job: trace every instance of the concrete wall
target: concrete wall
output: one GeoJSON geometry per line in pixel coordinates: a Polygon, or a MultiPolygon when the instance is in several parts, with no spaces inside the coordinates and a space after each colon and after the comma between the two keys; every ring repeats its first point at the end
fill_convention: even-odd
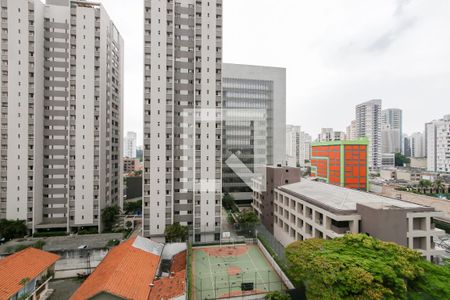
{"type": "Polygon", "coordinates": [[[265,257],[269,262],[288,289],[294,289],[295,287],[291,282],[284,272],[283,272],[279,266],[264,246],[258,238],[257,243],[257,244],[259,248],[265,257]]]}
{"type": "Polygon", "coordinates": [[[77,277],[77,273],[81,273],[88,272],[88,270],[94,271],[95,269],[105,257],[109,251],[106,249],[84,249],[80,250],[77,250],[54,252],[62,257],[56,262],[55,267],[55,279],[69,278],[73,277],[77,277]]]}
{"type": "Polygon", "coordinates": [[[371,236],[384,241],[393,242],[406,247],[408,246],[407,239],[408,222],[407,217],[407,211],[405,210],[391,208],[387,209],[366,206],[366,205],[357,204],[357,211],[361,218],[361,225],[360,232],[369,234],[371,236]]]}

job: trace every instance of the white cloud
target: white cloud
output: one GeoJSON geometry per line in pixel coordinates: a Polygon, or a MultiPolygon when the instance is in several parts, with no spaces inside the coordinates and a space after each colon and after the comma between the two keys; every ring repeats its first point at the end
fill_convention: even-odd
{"type": "MultiPolygon", "coordinates": [[[[397,107],[404,110],[404,131],[409,133],[423,129],[424,123],[450,112],[450,20],[448,16],[450,1],[445,0],[239,0],[224,0],[224,62],[279,66],[287,68],[287,122],[299,124],[315,136],[322,127],[333,127],[342,131],[354,116],[354,105],[373,98],[382,98],[384,108],[397,107]]],[[[101,0],[123,35],[126,43],[125,130],[133,130],[142,134],[142,41],[143,37],[142,22],[142,0],[101,0]]]]}

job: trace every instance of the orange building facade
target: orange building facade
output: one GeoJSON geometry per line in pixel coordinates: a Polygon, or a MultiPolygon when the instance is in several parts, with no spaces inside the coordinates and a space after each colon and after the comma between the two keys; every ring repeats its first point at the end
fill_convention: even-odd
{"type": "Polygon", "coordinates": [[[368,156],[367,158],[368,142],[366,139],[351,141],[335,141],[316,143],[312,144],[311,163],[311,176],[327,183],[358,190],[368,191],[369,187],[368,180],[368,156]]]}

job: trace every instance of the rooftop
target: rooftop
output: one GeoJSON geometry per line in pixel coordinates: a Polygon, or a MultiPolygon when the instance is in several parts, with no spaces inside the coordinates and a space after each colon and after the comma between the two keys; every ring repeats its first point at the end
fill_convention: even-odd
{"type": "Polygon", "coordinates": [[[27,238],[15,240],[10,241],[0,246],[0,254],[8,253],[8,248],[13,248],[19,245],[30,246],[34,243],[40,240],[45,242],[43,249],[44,251],[55,252],[69,251],[74,250],[78,250],[80,246],[86,246],[86,249],[104,249],[109,241],[115,239],[120,241],[123,237],[123,233],[108,233],[106,234],[73,235],[68,236],[46,237],[27,238]]]}
{"type": "Polygon", "coordinates": [[[103,294],[108,294],[127,299],[155,299],[161,295],[170,299],[184,294],[186,285],[185,279],[186,269],[186,247],[183,248],[178,245],[170,247],[173,257],[168,257],[172,262],[171,274],[167,277],[158,280],[158,269],[160,268],[161,258],[165,245],[153,241],[139,236],[127,241],[112,249],[92,274],[86,280],[71,298],[72,300],[83,299],[88,299],[96,295],[103,294]],[[175,251],[177,250],[183,251],[182,254],[175,251]],[[181,261],[179,257],[181,254],[181,261]]]}
{"type": "Polygon", "coordinates": [[[159,263],[160,257],[153,252],[159,247],[148,244],[142,237],[137,237],[127,241],[112,249],[91,275],[86,280],[74,294],[71,299],[88,299],[94,296],[102,293],[106,293],[127,299],[146,299],[149,292],[149,285],[152,281],[156,273],[159,263]]]}
{"type": "Polygon", "coordinates": [[[27,278],[31,281],[45,271],[57,261],[60,257],[57,255],[33,248],[28,248],[26,249],[14,254],[0,260],[0,299],[8,299],[17,293],[24,287],[21,283],[21,281],[27,278]]]}
{"type": "Polygon", "coordinates": [[[362,139],[350,140],[336,140],[330,141],[316,142],[312,143],[312,146],[327,146],[346,145],[368,145],[368,139],[366,138],[360,138],[362,139]]]}
{"type": "Polygon", "coordinates": [[[286,185],[279,187],[279,189],[292,195],[295,195],[307,201],[317,205],[343,213],[356,211],[356,205],[359,204],[382,207],[386,208],[387,207],[401,209],[405,209],[417,211],[423,211],[434,210],[433,208],[395,199],[355,190],[324,183],[307,180],[303,180],[300,182],[286,185]]]}

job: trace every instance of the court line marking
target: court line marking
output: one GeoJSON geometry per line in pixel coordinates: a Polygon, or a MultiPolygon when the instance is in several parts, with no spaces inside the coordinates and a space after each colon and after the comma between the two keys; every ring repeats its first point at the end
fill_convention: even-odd
{"type": "MultiPolygon", "coordinates": [[[[249,251],[247,251],[247,255],[248,255],[255,269],[255,272],[257,272],[259,277],[261,280],[263,284],[267,291],[268,292],[270,292],[269,287],[264,283],[264,279],[262,277],[260,273],[260,271],[261,271],[263,270],[258,270],[255,264],[253,259],[249,253],[251,252],[249,251]]],[[[250,251],[250,246],[249,249],[250,251]]]]}
{"type": "Polygon", "coordinates": [[[210,277],[211,279],[211,281],[213,288],[215,298],[217,296],[216,293],[216,288],[213,278],[211,266],[211,263],[209,255],[207,253],[209,268],[211,277],[210,277]]]}

